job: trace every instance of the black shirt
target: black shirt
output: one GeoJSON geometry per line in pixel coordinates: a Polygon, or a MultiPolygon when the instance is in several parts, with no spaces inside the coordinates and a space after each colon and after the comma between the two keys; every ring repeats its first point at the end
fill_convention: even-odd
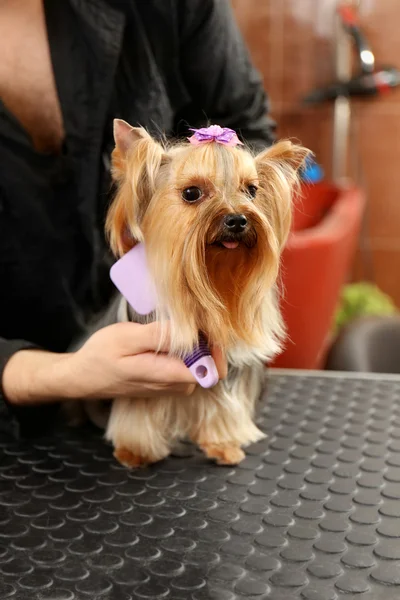
{"type": "MultiPolygon", "coordinates": [[[[113,146],[112,121],[116,117],[144,126],[154,135],[187,135],[189,126],[200,127],[210,122],[234,128],[249,143],[261,147],[272,142],[274,125],[267,116],[267,105],[259,75],[252,66],[232,15],[228,0],[45,0],[44,5],[51,56],[66,134],[61,155],[40,154],[33,147],[30,139],[19,123],[0,102],[0,372],[10,357],[16,350],[34,345],[56,352],[65,352],[74,337],[82,333],[88,319],[108,302],[112,289],[108,275],[111,259],[102,233],[110,193],[109,157],[113,146]]],[[[19,421],[27,414],[31,420],[32,409],[18,409],[19,421]]],[[[35,414],[48,412],[48,407],[37,407],[35,414]]]]}

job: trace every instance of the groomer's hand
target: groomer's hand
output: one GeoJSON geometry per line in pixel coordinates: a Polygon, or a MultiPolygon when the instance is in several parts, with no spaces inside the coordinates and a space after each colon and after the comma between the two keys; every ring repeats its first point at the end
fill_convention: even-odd
{"type": "MultiPolygon", "coordinates": [[[[160,329],[158,324],[140,325],[132,323],[119,323],[107,327],[95,333],[80,350],[74,353],[61,355],[34,350],[24,350],[17,353],[8,362],[3,375],[3,390],[9,402],[17,404],[33,404],[68,399],[96,400],[123,397],[146,397],[175,394],[182,395],[189,395],[195,390],[195,380],[182,361],[167,355],[169,348],[168,331],[160,353],[156,354],[160,341],[160,329]]],[[[220,350],[214,348],[212,352],[221,378],[225,378],[227,371],[226,362],[220,350]]]]}
{"type": "MultiPolygon", "coordinates": [[[[73,369],[79,381],[78,395],[87,399],[127,397],[143,397],[175,394],[188,395],[194,391],[196,380],[181,360],[165,355],[169,350],[169,331],[166,332],[164,345],[160,347],[161,353],[155,354],[160,344],[160,328],[158,323],[140,325],[128,322],[112,325],[96,332],[74,356],[73,369]]],[[[215,358],[221,376],[225,376],[226,368],[220,352],[216,352],[215,358]]]]}

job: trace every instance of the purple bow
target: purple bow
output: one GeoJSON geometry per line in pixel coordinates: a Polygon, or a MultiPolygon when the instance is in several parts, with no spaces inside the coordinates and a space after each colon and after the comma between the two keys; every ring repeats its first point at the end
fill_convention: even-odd
{"type": "Polygon", "coordinates": [[[229,128],[223,128],[217,125],[213,125],[206,128],[194,129],[189,129],[195,133],[188,139],[190,143],[197,146],[203,143],[211,142],[215,142],[232,147],[238,145],[242,145],[242,142],[239,140],[235,131],[229,128]]]}

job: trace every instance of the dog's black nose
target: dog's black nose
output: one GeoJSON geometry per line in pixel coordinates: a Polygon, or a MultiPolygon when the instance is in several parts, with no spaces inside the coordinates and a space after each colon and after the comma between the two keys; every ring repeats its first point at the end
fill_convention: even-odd
{"type": "Polygon", "coordinates": [[[246,227],[247,223],[247,218],[242,214],[229,214],[225,217],[224,222],[225,226],[230,232],[235,233],[240,233],[244,231],[246,227]]]}

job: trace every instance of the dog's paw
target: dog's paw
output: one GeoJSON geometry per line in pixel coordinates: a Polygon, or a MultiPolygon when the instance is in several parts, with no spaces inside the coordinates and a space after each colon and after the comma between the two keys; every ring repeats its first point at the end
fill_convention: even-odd
{"type": "Polygon", "coordinates": [[[245,458],[245,454],[243,450],[237,445],[233,444],[202,444],[201,447],[204,452],[208,458],[214,459],[219,465],[234,465],[238,464],[245,458]]]}
{"type": "Polygon", "coordinates": [[[128,449],[123,447],[115,448],[114,456],[120,464],[130,469],[139,468],[143,468],[150,464],[151,461],[147,458],[133,453],[133,452],[128,449]]]}

